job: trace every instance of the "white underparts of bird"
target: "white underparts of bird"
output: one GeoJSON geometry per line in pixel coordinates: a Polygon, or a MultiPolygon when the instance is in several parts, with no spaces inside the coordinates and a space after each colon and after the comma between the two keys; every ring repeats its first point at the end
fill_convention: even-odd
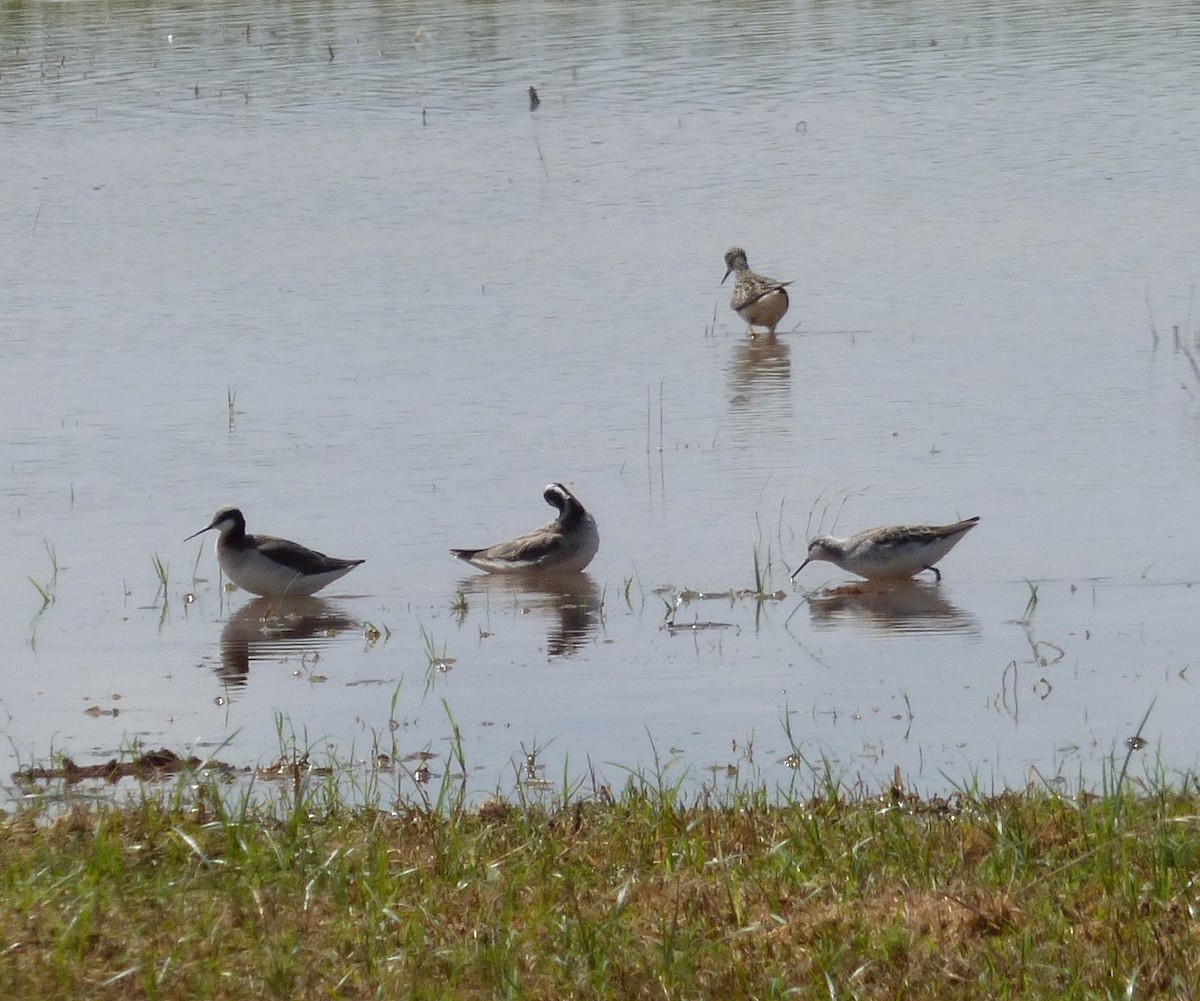
{"type": "Polygon", "coordinates": [[[477,568],[492,573],[545,572],[568,573],[582,571],[591,561],[599,548],[599,533],[596,521],[570,489],[562,483],[551,483],[544,488],[543,498],[560,512],[558,517],[545,525],[505,542],[479,549],[450,549],[451,554],[477,568]]]}

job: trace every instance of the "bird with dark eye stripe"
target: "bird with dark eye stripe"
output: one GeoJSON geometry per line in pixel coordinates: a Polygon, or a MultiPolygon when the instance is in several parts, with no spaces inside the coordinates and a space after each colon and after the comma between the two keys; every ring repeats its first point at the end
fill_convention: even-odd
{"type": "Polygon", "coordinates": [[[567,573],[582,571],[593,559],[599,547],[599,535],[596,521],[570,489],[562,483],[551,483],[544,488],[543,496],[547,503],[559,510],[557,519],[506,542],[479,549],[450,549],[451,554],[477,568],[492,573],[552,572],[567,573]]]}

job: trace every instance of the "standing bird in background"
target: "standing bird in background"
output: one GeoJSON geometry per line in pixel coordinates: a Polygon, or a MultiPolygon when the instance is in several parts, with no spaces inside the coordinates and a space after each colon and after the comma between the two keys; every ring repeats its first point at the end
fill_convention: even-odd
{"type": "Polygon", "coordinates": [[[736,275],[730,302],[731,307],[749,326],[748,334],[755,337],[754,326],[767,328],[769,335],[774,335],[777,325],[788,310],[789,298],[785,287],[793,282],[780,282],[752,271],[749,267],[745,251],[739,247],[733,247],[726,252],[724,258],[727,268],[722,285],[732,272],[736,275]]]}

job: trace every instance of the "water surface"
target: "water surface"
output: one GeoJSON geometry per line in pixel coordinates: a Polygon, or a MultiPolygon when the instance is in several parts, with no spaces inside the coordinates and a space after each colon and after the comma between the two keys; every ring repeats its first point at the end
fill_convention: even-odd
{"type": "Polygon", "coordinates": [[[136,745],[212,749],[240,765],[277,755],[280,726],[311,747],[366,761],[377,745],[445,764],[455,724],[476,791],[506,784],[531,748],[548,776],[595,771],[614,783],[658,757],[787,784],[793,763],[830,760],[849,781],[885,782],[897,766],[919,788],[1096,777],[1151,707],[1144,761],[1194,768],[1192,658],[1197,640],[1195,497],[1200,475],[1194,309],[1200,19],[1188,6],[866,5],[605,3],[578,5],[232,4],[177,10],[106,4],[23,4],[0,11],[0,121],[4,142],[0,435],[0,652],[7,667],[0,717],[10,767],[62,751],[90,761],[136,745]],[[181,543],[224,503],[238,503],[255,529],[368,562],[291,619],[220,586],[210,542],[181,543]],[[983,521],[944,562],[945,579],[884,596],[845,590],[846,574],[817,564],[789,583],[812,532],[975,516],[983,521]],[[568,481],[600,521],[602,550],[575,588],[524,589],[485,579],[448,556],[448,547],[490,544],[547,520],[541,488],[568,481]],[[760,271],[795,283],[777,339],[748,340],[720,285],[723,251],[737,243],[760,271]],[[764,588],[784,600],[754,600],[756,557],[764,588]],[[168,568],[165,602],[153,557],[168,568]]]}

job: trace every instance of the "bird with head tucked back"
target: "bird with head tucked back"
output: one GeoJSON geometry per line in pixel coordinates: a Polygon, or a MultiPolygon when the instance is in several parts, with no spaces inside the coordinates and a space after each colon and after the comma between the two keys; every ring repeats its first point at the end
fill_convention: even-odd
{"type": "Polygon", "coordinates": [[[477,568],[492,573],[543,572],[569,573],[582,571],[592,560],[599,548],[599,535],[596,521],[570,489],[562,483],[551,483],[544,488],[543,498],[560,512],[558,517],[545,525],[508,541],[480,549],[450,549],[451,554],[477,568]]]}

